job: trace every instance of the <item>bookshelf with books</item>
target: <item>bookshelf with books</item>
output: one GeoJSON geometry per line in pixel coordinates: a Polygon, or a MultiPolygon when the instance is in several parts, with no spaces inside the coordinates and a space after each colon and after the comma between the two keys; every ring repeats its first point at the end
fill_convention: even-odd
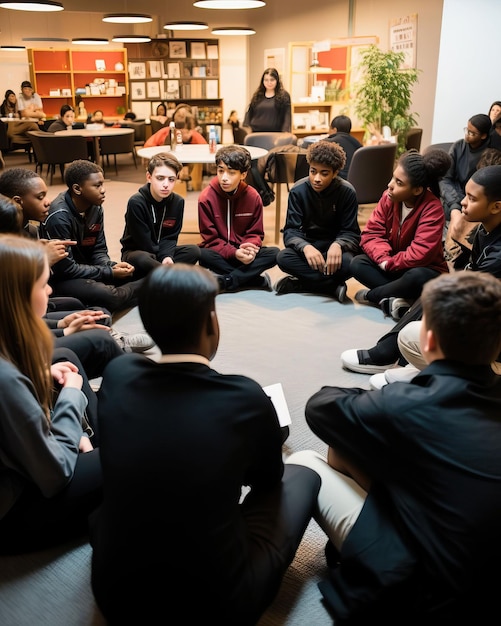
{"type": "Polygon", "coordinates": [[[223,124],[223,101],[219,97],[219,42],[215,39],[157,39],[147,43],[126,45],[129,60],[128,65],[128,75],[130,87],[130,108],[138,117],[147,118],[155,114],[158,104],[162,101],[173,107],[182,102],[191,105],[203,130],[209,124],[223,124]]]}
{"type": "Polygon", "coordinates": [[[31,80],[34,90],[42,97],[45,113],[51,117],[59,115],[62,104],[69,104],[77,110],[79,101],[83,99],[85,107],[89,113],[100,108],[107,119],[118,119],[127,111],[128,95],[127,51],[123,48],[109,51],[95,51],[28,49],[28,56],[31,80]]]}

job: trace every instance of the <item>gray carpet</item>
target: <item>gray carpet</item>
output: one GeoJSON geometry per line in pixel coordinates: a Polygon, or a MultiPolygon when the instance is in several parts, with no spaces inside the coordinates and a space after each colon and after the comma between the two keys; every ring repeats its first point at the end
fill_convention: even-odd
{"type": "MultiPolygon", "coordinates": [[[[221,372],[246,374],[264,386],[278,382],[282,383],[292,419],[291,432],[283,450],[286,455],[309,447],[325,453],[325,445],[312,434],[304,421],[304,405],[309,396],[324,385],[360,386],[368,389],[368,376],[342,370],[339,354],[347,348],[370,347],[393,323],[378,310],[349,302],[341,304],[319,296],[292,294],[282,296],[260,291],[245,291],[240,293],[219,295],[217,303],[221,332],[220,347],[212,366],[221,372]]],[[[9,626],[104,626],[104,621],[95,606],[89,584],[90,547],[84,543],[20,557],[0,557],[0,623],[9,626]]],[[[309,526],[293,563],[287,573],[277,599],[259,622],[259,626],[302,626],[309,623],[318,626],[332,625],[333,621],[323,604],[316,583],[326,574],[323,550],[326,538],[313,520],[309,526]]],[[[136,332],[143,328],[135,308],[114,325],[123,331],[136,332]]],[[[352,297],[357,285],[350,281],[348,294],[352,297]]],[[[151,353],[153,358],[159,353],[155,348],[151,353]]],[[[279,271],[275,268],[272,273],[275,277],[279,271]]],[[[168,601],[166,615],[170,615],[168,601]]]]}

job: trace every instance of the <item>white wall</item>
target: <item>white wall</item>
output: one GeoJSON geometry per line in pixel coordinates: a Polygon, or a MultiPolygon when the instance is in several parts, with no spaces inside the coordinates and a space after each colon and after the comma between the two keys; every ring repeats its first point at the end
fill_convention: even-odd
{"type": "Polygon", "coordinates": [[[499,43],[501,23],[501,2],[497,0],[477,0],[473,3],[469,0],[444,0],[442,27],[432,134],[432,143],[454,141],[463,137],[463,129],[471,116],[480,113],[488,113],[492,101],[501,100],[501,84],[499,78],[499,43]]]}

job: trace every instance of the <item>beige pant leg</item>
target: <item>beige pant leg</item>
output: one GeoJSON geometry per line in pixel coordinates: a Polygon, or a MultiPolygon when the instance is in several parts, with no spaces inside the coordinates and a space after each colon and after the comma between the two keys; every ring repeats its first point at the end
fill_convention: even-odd
{"type": "Polygon", "coordinates": [[[286,463],[302,465],[310,468],[318,473],[321,478],[321,487],[317,499],[317,503],[314,518],[339,552],[345,539],[359,515],[367,494],[356,482],[329,466],[325,457],[312,450],[304,450],[292,454],[287,458],[286,463]]]}
{"type": "Polygon", "coordinates": [[[399,331],[397,340],[399,349],[401,354],[408,362],[419,370],[423,370],[427,364],[422,355],[420,345],[420,332],[422,321],[413,321],[409,323],[399,331]]]}

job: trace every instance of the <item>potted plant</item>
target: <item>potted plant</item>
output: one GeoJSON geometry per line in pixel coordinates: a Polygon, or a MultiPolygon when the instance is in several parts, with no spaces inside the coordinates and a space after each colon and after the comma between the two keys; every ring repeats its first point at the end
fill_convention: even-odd
{"type": "Polygon", "coordinates": [[[389,127],[392,135],[398,136],[398,144],[397,155],[405,151],[405,140],[408,130],[416,124],[416,114],[410,112],[412,88],[418,79],[418,69],[403,69],[405,58],[404,52],[382,51],[373,44],[360,53],[360,68],[362,77],[360,81],[354,85],[355,109],[356,113],[364,123],[366,130],[371,127],[381,133],[384,126],[389,127]]]}

